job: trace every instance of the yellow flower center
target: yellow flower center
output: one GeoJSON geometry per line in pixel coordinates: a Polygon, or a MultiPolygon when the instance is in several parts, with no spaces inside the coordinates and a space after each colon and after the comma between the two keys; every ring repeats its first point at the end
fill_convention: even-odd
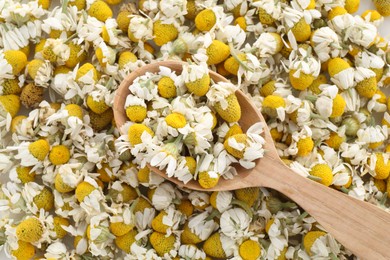
{"type": "Polygon", "coordinates": [[[333,77],[342,71],[351,67],[348,62],[340,58],[332,58],[334,59],[330,59],[328,63],[328,71],[330,76],[333,77]]]}
{"type": "Polygon", "coordinates": [[[387,0],[375,0],[374,3],[378,12],[383,16],[390,16],[390,2],[387,0]]]}
{"type": "Polygon", "coordinates": [[[314,243],[318,238],[323,236],[327,234],[326,233],[322,231],[310,231],[304,236],[303,241],[303,245],[305,249],[305,250],[311,257],[312,253],[311,249],[314,243]]]}
{"type": "MultiPolygon", "coordinates": [[[[375,179],[379,179],[380,180],[385,179],[389,176],[390,172],[390,161],[385,162],[383,155],[384,154],[379,153],[375,153],[376,157],[375,171],[376,175],[374,177],[375,179]]],[[[370,160],[367,162],[370,163],[370,160]]]]}
{"type": "Polygon", "coordinates": [[[104,1],[99,0],[94,2],[93,2],[88,10],[88,15],[94,17],[100,21],[105,22],[107,19],[112,17],[113,15],[113,13],[111,9],[104,1]]]}
{"type": "Polygon", "coordinates": [[[93,191],[96,189],[94,186],[89,183],[84,181],[77,185],[75,192],[75,196],[77,200],[81,203],[84,199],[87,196],[93,191]]]}
{"type": "Polygon", "coordinates": [[[328,12],[328,20],[332,20],[333,18],[337,16],[346,14],[348,13],[346,9],[344,7],[338,6],[332,9],[328,12]]]}
{"type": "Polygon", "coordinates": [[[242,159],[244,156],[245,148],[247,144],[247,140],[248,138],[246,134],[237,134],[227,138],[224,142],[224,146],[227,152],[233,156],[239,159],[242,159]],[[240,150],[237,149],[232,147],[229,145],[229,141],[231,138],[235,139],[235,140],[237,143],[245,145],[244,149],[240,150]]]}
{"type": "Polygon", "coordinates": [[[210,76],[207,74],[206,73],[203,77],[192,82],[186,82],[185,84],[189,92],[190,92],[198,96],[204,96],[208,91],[210,87],[210,76]]]}
{"type": "Polygon", "coordinates": [[[332,115],[331,113],[330,118],[334,118],[343,115],[346,106],[346,102],[343,97],[339,94],[337,94],[335,98],[333,100],[332,111],[332,115]]]}
{"type": "Polygon", "coordinates": [[[296,70],[292,69],[294,70],[290,70],[289,75],[290,82],[293,88],[299,90],[304,90],[308,88],[313,82],[315,78],[313,75],[307,74],[301,71],[298,78],[293,75],[296,73],[296,70]]]}
{"type": "Polygon", "coordinates": [[[175,241],[176,240],[174,235],[171,235],[167,237],[165,234],[158,232],[154,232],[150,235],[150,239],[149,239],[152,246],[156,251],[159,256],[164,256],[164,254],[168,253],[173,249],[175,241]]]}
{"type": "Polygon", "coordinates": [[[377,84],[376,77],[369,77],[371,78],[364,79],[364,80],[357,83],[356,87],[355,87],[357,91],[362,97],[371,98],[373,97],[377,90],[377,84]]]}
{"type": "Polygon", "coordinates": [[[142,143],[141,137],[142,135],[145,131],[153,137],[154,136],[154,132],[148,127],[146,125],[140,124],[133,124],[133,125],[129,127],[128,134],[130,144],[135,145],[142,143]]]}
{"type": "Polygon", "coordinates": [[[65,110],[67,110],[69,116],[73,116],[77,117],[82,120],[83,118],[83,111],[81,107],[79,105],[75,104],[69,104],[65,106],[65,110]]]}
{"type": "Polygon", "coordinates": [[[241,62],[246,60],[246,54],[242,53],[241,53],[237,55],[237,57],[240,61],[239,62],[235,57],[231,57],[226,60],[225,60],[224,64],[224,68],[230,73],[234,75],[237,75],[240,65],[240,62],[241,60],[241,62]]]}
{"type": "Polygon", "coordinates": [[[310,154],[314,147],[314,143],[311,137],[307,137],[307,138],[300,139],[297,143],[298,152],[297,155],[300,156],[306,156],[310,154]]]}
{"type": "Polygon", "coordinates": [[[325,142],[328,146],[336,150],[338,150],[340,146],[346,139],[347,138],[339,136],[336,132],[332,132],[329,137],[325,142]]]}
{"type": "Polygon", "coordinates": [[[187,156],[185,157],[186,163],[186,165],[189,170],[189,171],[193,176],[195,173],[197,164],[195,159],[193,157],[187,156]]]}
{"type": "Polygon", "coordinates": [[[158,92],[160,95],[161,96],[168,99],[171,98],[176,97],[177,93],[176,92],[176,87],[174,81],[170,77],[164,76],[159,81],[157,86],[158,90],[158,92]]]}
{"type": "Polygon", "coordinates": [[[126,114],[129,119],[133,122],[139,123],[143,121],[145,119],[147,115],[147,108],[140,105],[131,105],[133,106],[128,106],[126,109],[126,114]]]}
{"type": "Polygon", "coordinates": [[[222,42],[218,40],[213,40],[211,44],[207,47],[206,52],[206,53],[208,57],[207,63],[210,65],[214,65],[220,63],[226,59],[227,59],[230,54],[230,50],[229,46],[222,42]]]}
{"type": "Polygon", "coordinates": [[[165,119],[166,123],[170,126],[177,129],[182,128],[187,124],[186,118],[182,114],[174,112],[174,113],[168,115],[165,119]]]}
{"type": "Polygon", "coordinates": [[[265,25],[272,25],[275,21],[275,20],[271,15],[267,13],[265,9],[261,8],[258,9],[259,13],[258,14],[260,22],[265,25]]]}
{"type": "Polygon", "coordinates": [[[321,179],[319,182],[324,185],[326,186],[330,186],[332,184],[333,180],[333,176],[332,169],[326,164],[317,164],[310,170],[310,174],[313,176],[319,177],[321,179]]]}
{"type": "Polygon", "coordinates": [[[117,237],[122,236],[129,232],[133,229],[134,225],[135,224],[126,224],[122,222],[111,222],[109,227],[111,232],[117,237]]]}
{"type": "Polygon", "coordinates": [[[43,208],[46,211],[50,211],[54,206],[54,196],[50,189],[46,187],[44,187],[42,191],[37,195],[33,198],[33,201],[37,207],[39,209],[43,208]]]}
{"type": "Polygon", "coordinates": [[[19,240],[26,242],[32,243],[36,242],[42,237],[43,233],[43,226],[41,222],[37,218],[33,217],[27,219],[22,221],[16,228],[16,234],[19,240]]]}
{"type": "Polygon", "coordinates": [[[50,146],[47,140],[43,139],[41,139],[32,143],[28,146],[29,152],[36,158],[41,161],[43,161],[48,153],[49,153],[50,147],[50,146]]]}
{"type": "Polygon", "coordinates": [[[307,23],[306,22],[304,18],[301,18],[291,29],[291,30],[295,37],[298,42],[304,42],[308,40],[310,38],[311,34],[311,28],[309,24],[307,23]]]}
{"type": "Polygon", "coordinates": [[[212,177],[209,172],[205,171],[201,172],[199,172],[198,177],[198,181],[201,187],[205,189],[211,188],[216,186],[218,183],[220,176],[221,175],[217,174],[217,177],[212,177]]]}
{"type": "Polygon", "coordinates": [[[167,43],[176,39],[178,35],[178,31],[176,27],[172,24],[164,24],[159,20],[160,21],[156,21],[153,25],[153,29],[154,41],[157,46],[161,46],[167,43]]]}
{"type": "Polygon", "coordinates": [[[380,13],[378,11],[374,10],[368,10],[364,11],[361,15],[361,17],[365,19],[370,15],[370,21],[372,22],[378,20],[380,20],[382,17],[380,13]]]}
{"type": "Polygon", "coordinates": [[[27,58],[26,54],[19,50],[6,50],[8,51],[4,51],[4,57],[11,66],[12,68],[13,75],[17,75],[24,69],[27,64],[27,58]]]}
{"type": "Polygon", "coordinates": [[[51,163],[55,165],[59,165],[64,164],[68,162],[70,158],[70,152],[68,148],[66,146],[62,145],[58,145],[53,147],[49,154],[49,159],[51,163]]]}
{"type": "Polygon", "coordinates": [[[120,249],[127,253],[130,253],[130,249],[132,244],[136,241],[135,238],[136,234],[137,236],[137,232],[136,230],[132,230],[121,236],[116,237],[115,242],[116,246],[120,249]]]}
{"type": "Polygon", "coordinates": [[[18,247],[16,250],[12,250],[11,253],[16,259],[21,260],[28,260],[32,258],[35,254],[35,247],[32,245],[30,243],[19,240],[18,243],[18,247]]]}
{"type": "Polygon", "coordinates": [[[55,188],[58,192],[63,193],[69,192],[74,190],[75,188],[70,186],[65,183],[64,182],[61,176],[61,174],[57,173],[55,177],[55,188]]]}
{"type": "Polygon", "coordinates": [[[19,111],[20,109],[20,100],[19,96],[15,95],[11,94],[13,95],[6,95],[0,96],[0,103],[4,110],[8,112],[11,116],[11,117],[15,117],[19,111]]]}
{"type": "Polygon", "coordinates": [[[165,211],[161,211],[152,221],[152,228],[156,231],[162,233],[166,233],[169,226],[165,224],[163,224],[163,218],[168,215],[167,214],[165,211]]]}
{"type": "Polygon", "coordinates": [[[259,243],[253,240],[245,240],[239,247],[239,253],[241,257],[245,260],[255,260],[259,258],[261,254],[261,248],[259,243]]]}
{"type": "Polygon", "coordinates": [[[203,250],[204,250],[206,254],[212,257],[226,259],[226,254],[222,246],[222,244],[220,238],[220,233],[218,232],[216,232],[208,238],[205,242],[203,246],[203,250]]]}
{"type": "Polygon", "coordinates": [[[68,220],[65,218],[56,216],[53,218],[54,228],[55,233],[56,231],[57,238],[61,238],[60,239],[66,236],[67,232],[67,231],[62,228],[62,226],[69,226],[70,224],[68,220]]]}
{"type": "Polygon", "coordinates": [[[226,109],[223,109],[220,102],[217,102],[214,106],[215,109],[220,117],[227,122],[230,123],[236,122],[240,120],[241,116],[241,108],[237,98],[235,94],[234,93],[228,96],[227,96],[225,100],[227,101],[228,105],[226,109]]]}
{"type": "Polygon", "coordinates": [[[234,22],[235,26],[236,25],[238,24],[242,30],[246,31],[247,25],[245,17],[237,17],[234,22]]]}
{"type": "Polygon", "coordinates": [[[32,167],[24,167],[20,166],[16,168],[17,175],[19,180],[24,184],[29,182],[33,182],[35,179],[35,172],[31,172],[32,167]]]}
{"type": "Polygon", "coordinates": [[[129,51],[125,51],[120,54],[118,62],[119,68],[119,69],[123,69],[125,66],[127,64],[131,62],[136,62],[138,58],[137,57],[136,55],[129,51]]]}
{"type": "Polygon", "coordinates": [[[308,91],[309,90],[315,94],[319,94],[321,93],[321,89],[319,87],[320,85],[328,83],[327,82],[327,80],[326,75],[322,74],[320,74],[317,78],[313,80],[312,84],[308,87],[308,91]]]}
{"type": "Polygon", "coordinates": [[[214,12],[210,9],[205,9],[198,13],[198,14],[195,18],[195,25],[198,30],[203,31],[210,31],[215,24],[216,22],[216,16],[214,12]]]}

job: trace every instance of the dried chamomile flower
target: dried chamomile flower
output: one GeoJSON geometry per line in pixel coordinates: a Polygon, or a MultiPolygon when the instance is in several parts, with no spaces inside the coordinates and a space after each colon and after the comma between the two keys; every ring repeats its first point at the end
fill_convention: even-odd
{"type": "Polygon", "coordinates": [[[217,19],[215,12],[211,9],[204,9],[196,15],[195,20],[195,24],[196,28],[200,31],[209,31],[213,28],[216,23],[217,19]]]}
{"type": "Polygon", "coordinates": [[[13,75],[17,75],[24,69],[27,64],[27,57],[22,51],[16,50],[6,50],[8,51],[4,51],[4,58],[7,62],[12,67],[12,71],[13,75]]]}
{"type": "Polygon", "coordinates": [[[27,108],[34,108],[38,107],[41,102],[44,98],[44,88],[38,86],[33,83],[28,84],[22,88],[22,91],[20,95],[20,100],[21,104],[27,108]]]}
{"type": "Polygon", "coordinates": [[[16,234],[19,240],[30,243],[32,243],[36,242],[41,239],[42,236],[44,232],[44,227],[39,219],[35,217],[31,217],[22,221],[17,225],[16,230],[16,234]]]}
{"type": "Polygon", "coordinates": [[[221,82],[212,85],[210,91],[206,94],[211,104],[217,112],[220,117],[229,123],[236,122],[241,118],[241,108],[237,98],[235,94],[236,87],[230,83],[221,82]]]}
{"type": "Polygon", "coordinates": [[[390,15],[389,6],[390,4],[388,0],[374,0],[374,5],[375,3],[376,8],[380,14],[384,16],[388,16],[390,15]]]}
{"type": "Polygon", "coordinates": [[[120,53],[118,61],[119,69],[123,69],[128,63],[132,63],[136,62],[138,58],[137,57],[135,54],[129,51],[125,51],[121,53],[120,53]]]}
{"type": "Polygon", "coordinates": [[[304,57],[302,60],[297,58],[293,61],[291,54],[290,57],[291,62],[290,66],[289,77],[292,87],[298,90],[304,90],[308,88],[319,74],[320,70],[320,63],[316,58],[312,57],[309,51],[302,48],[299,49],[300,54],[304,57]]]}
{"type": "Polygon", "coordinates": [[[248,239],[241,243],[239,247],[239,253],[242,258],[246,260],[252,259],[256,259],[260,257],[262,252],[261,251],[261,246],[258,242],[254,240],[248,239]]]}
{"type": "Polygon", "coordinates": [[[15,117],[19,111],[20,107],[20,100],[19,96],[11,94],[12,95],[1,95],[0,98],[0,102],[2,110],[11,115],[11,117],[15,117]]]}
{"type": "Polygon", "coordinates": [[[42,53],[43,58],[51,62],[51,63],[55,63],[64,64],[67,59],[68,61],[68,59],[70,55],[70,49],[68,45],[66,45],[62,39],[56,39],[50,38],[45,41],[45,44],[43,48],[42,53]]]}
{"type": "Polygon", "coordinates": [[[269,33],[263,32],[253,45],[252,47],[258,48],[257,51],[257,55],[260,57],[266,57],[270,55],[274,55],[278,53],[282,50],[283,44],[281,36],[277,33],[269,33]]]}
{"type": "Polygon", "coordinates": [[[76,80],[82,81],[82,79],[87,77],[92,79],[95,82],[97,82],[98,78],[98,74],[96,68],[90,63],[86,63],[84,64],[78,68],[76,78],[76,80]]]}
{"type": "Polygon", "coordinates": [[[33,142],[28,145],[28,149],[32,156],[33,156],[38,159],[38,160],[43,161],[49,152],[50,147],[49,142],[45,139],[40,139],[38,140],[33,142]]]}
{"type": "Polygon", "coordinates": [[[222,234],[218,232],[212,235],[207,239],[203,245],[203,249],[206,254],[212,257],[219,258],[225,258],[229,257],[233,254],[231,246],[234,242],[235,241],[222,234]]]}
{"type": "Polygon", "coordinates": [[[330,59],[328,63],[328,72],[331,78],[332,82],[334,82],[339,88],[343,89],[347,89],[353,86],[354,84],[354,70],[348,62],[340,58],[336,57],[337,58],[330,59]]]}
{"type": "Polygon", "coordinates": [[[374,25],[378,27],[382,23],[384,19],[383,18],[379,12],[375,10],[366,10],[361,14],[362,18],[363,18],[367,21],[369,21],[373,23],[374,25]]]}
{"type": "Polygon", "coordinates": [[[206,64],[202,63],[198,65],[194,64],[185,64],[183,67],[182,77],[185,84],[189,92],[193,93],[198,96],[204,96],[209,91],[210,85],[210,77],[208,73],[208,68],[206,64]]]}
{"type": "Polygon", "coordinates": [[[16,79],[4,79],[1,84],[0,87],[0,94],[3,95],[11,95],[9,94],[19,95],[21,92],[21,88],[19,85],[19,80],[15,78],[16,79]]]}
{"type": "Polygon", "coordinates": [[[68,59],[65,61],[65,65],[69,68],[73,68],[78,64],[83,62],[87,57],[87,53],[83,50],[82,46],[78,45],[73,42],[70,42],[68,45],[70,51],[68,59]]]}
{"type": "Polygon", "coordinates": [[[369,158],[368,163],[370,166],[370,168],[374,170],[374,178],[380,180],[385,179],[389,176],[390,172],[390,165],[389,163],[387,154],[377,153],[375,153],[369,158]]]}
{"type": "Polygon", "coordinates": [[[143,136],[148,135],[153,137],[154,136],[154,132],[148,127],[145,125],[136,123],[129,127],[128,134],[128,136],[130,144],[134,146],[135,145],[142,143],[142,140],[143,136]]]}
{"type": "Polygon", "coordinates": [[[310,41],[313,48],[322,63],[323,62],[328,60],[332,57],[338,56],[342,48],[340,44],[340,38],[331,28],[327,27],[323,27],[314,31],[311,36],[310,41]]]}
{"type": "Polygon", "coordinates": [[[161,21],[157,21],[153,23],[153,31],[154,41],[157,46],[161,46],[167,43],[176,39],[178,35],[178,31],[176,27],[172,24],[165,23],[161,21]]]}
{"type": "Polygon", "coordinates": [[[262,24],[270,26],[274,24],[275,22],[281,18],[282,12],[281,2],[277,1],[273,1],[261,0],[259,1],[255,1],[251,4],[254,4],[252,5],[258,8],[258,12],[259,20],[262,24]]]}
{"type": "Polygon", "coordinates": [[[310,171],[310,175],[314,176],[318,178],[318,182],[326,186],[330,186],[332,184],[333,180],[333,176],[332,169],[326,164],[318,164],[314,166],[313,166],[310,171]]]}
{"type": "Polygon", "coordinates": [[[255,188],[246,188],[235,190],[234,193],[237,199],[246,203],[250,207],[252,207],[259,198],[260,192],[259,188],[253,187],[255,188]]]}
{"type": "Polygon", "coordinates": [[[312,255],[312,249],[313,245],[316,241],[319,238],[326,235],[326,232],[320,231],[308,231],[310,232],[306,233],[303,239],[303,244],[306,252],[310,255],[312,255]]]}
{"type": "Polygon", "coordinates": [[[278,117],[283,120],[284,119],[285,109],[284,111],[285,105],[286,107],[285,101],[282,97],[275,95],[267,95],[264,99],[262,105],[262,112],[270,116],[271,117],[278,117]]]}
{"type": "Polygon", "coordinates": [[[370,69],[375,72],[377,82],[380,81],[383,75],[385,63],[382,58],[379,57],[381,56],[377,56],[368,52],[360,52],[359,54],[355,56],[355,66],[360,67],[362,67],[370,69]]]}
{"type": "Polygon", "coordinates": [[[355,87],[360,96],[364,97],[369,98],[373,97],[377,90],[377,85],[376,74],[372,70],[361,67],[357,67],[355,73],[355,79],[356,85],[355,87]]]}
{"type": "Polygon", "coordinates": [[[230,50],[229,46],[222,42],[218,40],[213,40],[207,47],[206,52],[207,58],[208,56],[207,63],[209,65],[214,65],[220,63],[228,58],[229,54],[230,54],[230,50]]]}
{"type": "Polygon", "coordinates": [[[103,1],[99,0],[98,1],[94,1],[90,6],[88,10],[88,14],[93,17],[97,18],[98,20],[103,22],[112,17],[113,15],[111,8],[103,1]]]}
{"type": "Polygon", "coordinates": [[[172,251],[175,252],[176,250],[177,245],[176,241],[176,237],[172,234],[170,236],[166,236],[165,234],[157,232],[154,232],[150,235],[149,240],[152,246],[156,251],[159,256],[161,256],[170,255],[172,251]]]}
{"type": "Polygon", "coordinates": [[[85,199],[84,198],[93,192],[97,187],[96,187],[88,182],[85,181],[78,184],[75,190],[75,195],[78,201],[81,202],[85,199]]]}
{"type": "Polygon", "coordinates": [[[144,41],[149,40],[153,38],[153,21],[149,18],[145,18],[139,15],[131,15],[130,18],[130,22],[128,28],[128,36],[131,41],[136,42],[140,41],[140,40],[144,41]]]}
{"type": "Polygon", "coordinates": [[[29,182],[33,182],[35,180],[36,172],[32,171],[32,167],[25,167],[19,166],[12,170],[10,174],[10,178],[15,178],[19,179],[20,182],[24,184],[29,182]],[[12,176],[15,174],[16,172],[16,176],[12,176]]]}
{"type": "Polygon", "coordinates": [[[206,211],[195,216],[193,216],[185,223],[181,237],[181,242],[185,244],[197,244],[209,238],[213,231],[216,227],[217,225],[214,220],[210,219],[207,218],[209,214],[206,211]]]}
{"type": "Polygon", "coordinates": [[[16,257],[18,259],[31,259],[35,254],[35,247],[30,243],[20,240],[18,242],[18,248],[14,250],[11,251],[12,256],[16,257]]]}
{"type": "Polygon", "coordinates": [[[311,27],[309,23],[307,23],[305,18],[303,15],[303,13],[298,10],[292,9],[294,8],[287,7],[284,11],[284,20],[288,28],[290,28],[290,31],[297,42],[303,42],[309,39],[311,34],[311,27]]]}
{"type": "Polygon", "coordinates": [[[88,95],[87,100],[86,102],[89,109],[93,112],[97,114],[102,114],[110,108],[105,102],[106,101],[98,98],[100,97],[93,97],[92,95],[88,95]]]}

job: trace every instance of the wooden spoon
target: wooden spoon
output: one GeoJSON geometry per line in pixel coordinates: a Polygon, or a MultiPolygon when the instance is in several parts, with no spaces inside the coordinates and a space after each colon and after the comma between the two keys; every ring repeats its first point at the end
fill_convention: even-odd
{"type": "MultiPolygon", "coordinates": [[[[165,172],[151,166],[151,170],[179,186],[194,190],[207,191],[215,191],[232,190],[250,187],[265,187],[274,189],[287,196],[298,204],[312,216],[337,240],[357,256],[363,259],[390,259],[390,214],[376,206],[356,199],[341,192],[327,187],[297,174],[284,164],[279,157],[268,128],[266,126],[264,135],[266,142],[264,148],[266,152],[264,157],[258,160],[255,168],[249,170],[237,166],[238,175],[230,180],[220,179],[216,187],[209,189],[203,189],[195,180],[185,184],[175,178],[168,178],[165,172]]],[[[133,72],[122,82],[117,91],[114,103],[114,114],[117,126],[121,126],[128,120],[124,108],[126,97],[130,94],[129,87],[134,79],[148,72],[155,73],[159,71],[159,66],[166,66],[180,74],[182,70],[182,62],[172,61],[165,61],[147,65],[133,72]]],[[[255,122],[265,122],[264,118],[248,97],[238,89],[236,94],[243,113],[239,122],[245,132],[255,122]]],[[[214,72],[210,71],[211,78],[216,82],[229,80],[214,72]]]]}

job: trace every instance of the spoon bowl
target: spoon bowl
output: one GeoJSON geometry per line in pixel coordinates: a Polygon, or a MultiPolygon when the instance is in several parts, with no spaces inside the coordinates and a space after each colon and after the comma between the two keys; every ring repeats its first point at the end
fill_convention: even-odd
{"type": "MultiPolygon", "coordinates": [[[[243,92],[239,90],[235,93],[242,109],[242,116],[239,122],[245,132],[253,123],[264,122],[264,137],[266,142],[264,148],[266,152],[263,158],[257,160],[255,168],[251,169],[245,169],[241,167],[236,167],[238,174],[232,179],[226,179],[220,178],[218,185],[210,189],[204,189],[195,181],[191,181],[185,184],[177,179],[168,177],[163,170],[149,166],[152,171],[179,186],[193,190],[210,191],[219,191],[261,186],[274,189],[282,193],[297,203],[312,216],[335,238],[348,249],[362,259],[390,259],[390,251],[388,247],[390,243],[390,214],[376,206],[356,199],[341,192],[299,175],[286,166],[279,157],[273,141],[264,119],[259,110],[243,92]]],[[[147,65],[133,72],[122,82],[117,91],[114,102],[114,117],[119,128],[128,120],[124,109],[126,98],[130,93],[129,87],[136,78],[148,72],[157,73],[161,65],[167,67],[181,74],[183,62],[171,61],[164,61],[147,65]]],[[[214,72],[210,71],[210,77],[216,82],[229,80],[214,72]]]]}

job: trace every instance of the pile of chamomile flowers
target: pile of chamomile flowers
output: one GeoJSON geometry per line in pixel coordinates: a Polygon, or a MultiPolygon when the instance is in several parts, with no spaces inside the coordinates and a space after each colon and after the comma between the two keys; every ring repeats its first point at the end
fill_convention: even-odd
{"type": "MultiPolygon", "coordinates": [[[[123,1],[119,0],[61,0],[55,3],[48,0],[0,0],[0,248],[11,259],[305,259],[350,259],[355,257],[321,227],[314,219],[292,201],[271,189],[253,188],[219,192],[200,192],[179,188],[150,170],[142,159],[154,155],[155,161],[149,161],[157,165],[169,149],[160,152],[161,142],[146,148],[140,144],[132,146],[130,140],[157,139],[163,136],[177,136],[164,142],[185,142],[183,131],[193,131],[190,127],[178,127],[184,114],[186,122],[199,122],[200,131],[186,140],[210,158],[209,168],[221,165],[219,173],[234,178],[234,171],[222,171],[229,159],[250,167],[250,162],[229,150],[241,141],[235,139],[217,149],[227,154],[217,160],[216,148],[204,148],[207,142],[201,139],[205,125],[218,122],[211,134],[223,144],[227,134],[239,134],[238,119],[224,119],[217,107],[230,99],[219,100],[218,91],[233,93],[232,86],[238,86],[263,113],[280,156],[297,174],[388,210],[389,176],[390,172],[388,130],[390,126],[389,102],[384,90],[390,83],[390,59],[388,42],[378,33],[378,28],[390,11],[388,0],[373,0],[373,9],[358,15],[359,0],[186,0],[182,1],[162,0],[123,1]],[[185,76],[164,70],[164,79],[159,86],[159,80],[139,83],[134,96],[144,100],[154,99],[153,105],[135,98],[127,100],[133,106],[127,127],[136,126],[142,134],[122,137],[113,117],[112,107],[116,89],[128,74],[147,64],[166,60],[186,61],[195,70],[185,76]],[[209,69],[215,71],[232,81],[232,85],[209,81],[209,91],[192,88],[184,83],[198,81],[202,87],[209,69]],[[196,106],[197,101],[210,102],[211,113],[196,106]],[[174,99],[185,94],[191,92],[185,100],[174,99]],[[204,120],[195,117],[193,113],[203,113],[204,120]],[[150,125],[153,121],[162,123],[160,128],[150,125]],[[143,149],[154,149],[149,155],[143,149]]],[[[175,165],[190,170],[185,159],[175,165]]],[[[262,127],[258,126],[252,131],[258,136],[262,127]]]]}
{"type": "Polygon", "coordinates": [[[220,176],[230,178],[237,174],[234,164],[238,163],[245,168],[249,169],[255,166],[254,160],[263,157],[264,152],[263,145],[265,141],[261,135],[263,131],[263,125],[259,122],[249,127],[245,134],[238,121],[241,119],[241,107],[235,92],[239,88],[230,82],[214,82],[210,77],[207,63],[193,64],[183,64],[183,71],[179,74],[169,68],[161,65],[158,73],[147,72],[144,76],[136,77],[129,87],[130,93],[127,97],[124,106],[129,123],[123,126],[123,132],[128,133],[118,139],[126,141],[118,151],[130,149],[134,158],[133,162],[144,168],[147,164],[165,171],[168,177],[174,177],[185,183],[195,179],[204,190],[217,186],[220,176]]]}

